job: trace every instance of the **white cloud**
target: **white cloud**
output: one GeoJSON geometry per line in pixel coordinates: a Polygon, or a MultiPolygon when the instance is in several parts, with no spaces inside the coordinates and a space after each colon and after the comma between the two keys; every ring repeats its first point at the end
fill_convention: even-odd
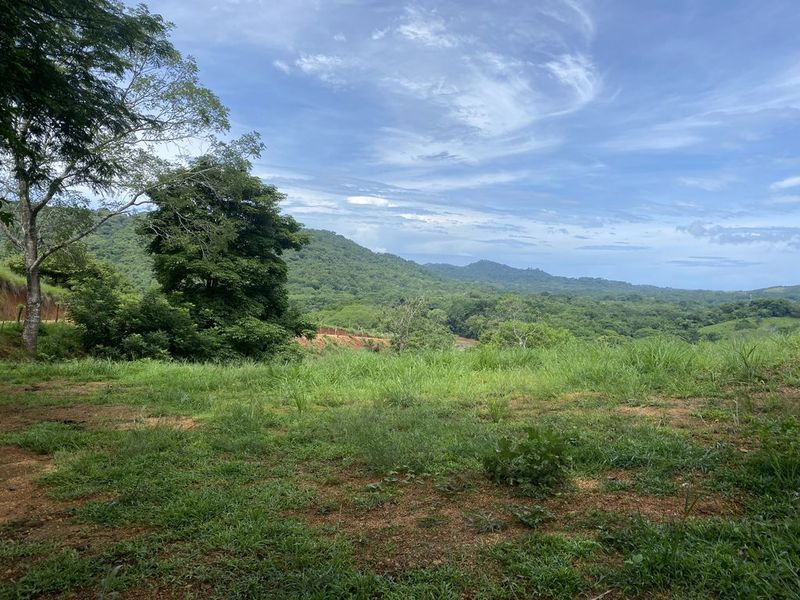
{"type": "Polygon", "coordinates": [[[445,177],[438,177],[415,180],[394,181],[395,186],[428,191],[449,191],[463,189],[469,189],[514,182],[526,178],[531,172],[526,171],[501,172],[445,177]]]}
{"type": "Polygon", "coordinates": [[[679,177],[678,182],[687,187],[700,189],[711,192],[720,191],[727,188],[739,179],[730,175],[718,175],[720,176],[698,177],[679,177]]]}
{"type": "Polygon", "coordinates": [[[444,21],[433,11],[427,11],[418,7],[408,6],[406,10],[406,15],[401,25],[397,27],[396,32],[402,37],[429,47],[442,48],[455,48],[459,42],[459,38],[449,32],[444,21]]]}
{"type": "Polygon", "coordinates": [[[304,73],[316,76],[320,79],[328,83],[342,83],[343,81],[338,74],[346,63],[341,57],[333,55],[317,54],[303,54],[295,61],[295,65],[304,73]]]}
{"type": "Polygon", "coordinates": [[[770,187],[770,189],[775,190],[782,190],[796,187],[800,187],[800,176],[795,176],[787,178],[774,182],[770,187]]]}
{"type": "Polygon", "coordinates": [[[383,207],[394,207],[398,205],[385,198],[374,196],[349,196],[347,199],[347,203],[353,205],[383,207]]]}
{"type": "Polygon", "coordinates": [[[285,62],[281,60],[277,59],[272,63],[275,68],[287,74],[291,73],[291,67],[285,62]]]}
{"type": "Polygon", "coordinates": [[[566,54],[553,61],[548,62],[545,66],[560,82],[574,90],[579,105],[589,102],[596,96],[598,89],[598,79],[592,62],[585,56],[581,54],[566,54]]]}
{"type": "Polygon", "coordinates": [[[654,128],[655,129],[636,132],[630,135],[620,137],[605,143],[604,146],[609,149],[625,152],[644,150],[667,151],[693,146],[704,141],[704,137],[692,133],[676,131],[672,132],[654,128]]]}
{"type": "Polygon", "coordinates": [[[341,42],[347,42],[347,37],[342,32],[335,34],[333,37],[334,41],[341,42]]]}

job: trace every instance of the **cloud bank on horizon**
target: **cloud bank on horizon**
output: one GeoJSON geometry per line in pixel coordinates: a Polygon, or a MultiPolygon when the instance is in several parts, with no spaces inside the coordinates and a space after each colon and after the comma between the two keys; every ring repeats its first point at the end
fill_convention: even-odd
{"type": "Polygon", "coordinates": [[[557,275],[602,277],[678,287],[743,289],[800,282],[796,258],[800,250],[800,56],[800,15],[795,0],[682,2],[644,3],[633,0],[458,0],[391,2],[384,0],[293,0],[281,3],[256,0],[152,0],[151,8],[176,24],[175,44],[198,59],[204,80],[232,110],[238,131],[259,130],[268,148],[254,170],[289,196],[283,208],[310,227],[331,229],[373,249],[424,262],[466,263],[485,258],[520,267],[538,267],[557,275]]]}

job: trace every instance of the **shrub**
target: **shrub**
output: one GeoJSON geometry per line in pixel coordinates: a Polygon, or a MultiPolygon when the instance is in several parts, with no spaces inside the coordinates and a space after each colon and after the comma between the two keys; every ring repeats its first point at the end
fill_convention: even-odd
{"type": "Polygon", "coordinates": [[[483,463],[488,476],[492,481],[522,488],[529,492],[551,489],[561,483],[565,477],[570,462],[567,443],[553,431],[537,427],[528,427],[524,438],[506,437],[501,438],[490,452],[485,455],[483,463]]]}
{"type": "Polygon", "coordinates": [[[263,359],[285,353],[291,349],[292,333],[281,325],[260,320],[253,317],[246,317],[222,329],[221,335],[224,342],[231,350],[237,354],[258,359],[263,359]]]}
{"type": "Polygon", "coordinates": [[[499,322],[494,329],[490,329],[482,336],[481,341],[490,345],[500,347],[541,348],[549,348],[571,340],[572,336],[567,330],[554,328],[544,323],[531,323],[513,319],[499,322]]]}

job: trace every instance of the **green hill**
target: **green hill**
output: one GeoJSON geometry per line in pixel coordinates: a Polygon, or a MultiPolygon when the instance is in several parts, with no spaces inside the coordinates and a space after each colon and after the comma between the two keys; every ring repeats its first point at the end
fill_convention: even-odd
{"type": "MultiPolygon", "coordinates": [[[[552,275],[536,268],[520,269],[484,259],[462,267],[445,264],[422,265],[390,254],[376,253],[340,235],[325,230],[308,230],[311,235],[311,243],[301,250],[288,252],[285,256],[289,269],[289,287],[292,298],[306,310],[315,310],[357,302],[376,304],[395,303],[404,298],[419,296],[436,297],[467,291],[494,293],[549,294],[619,300],[656,300],[664,302],[687,302],[695,304],[716,304],[762,297],[800,299],[800,286],[777,287],[743,292],[724,292],[708,290],[682,290],[589,277],[573,278],[552,275]]],[[[141,290],[153,284],[151,262],[135,229],[139,216],[123,215],[108,222],[87,239],[88,248],[99,257],[110,261],[141,290]]]]}
{"type": "Polygon", "coordinates": [[[486,260],[481,260],[462,267],[445,264],[426,264],[429,270],[447,279],[469,283],[478,283],[487,284],[506,291],[520,293],[543,293],[587,296],[597,298],[637,299],[652,298],[668,301],[723,302],[747,298],[745,293],[733,293],[705,290],[687,290],[646,285],[636,285],[627,282],[588,277],[574,278],[555,276],[536,268],[521,269],[486,260]]]}
{"type": "Polygon", "coordinates": [[[699,332],[702,337],[709,339],[756,338],[778,334],[788,334],[800,330],[800,318],[787,316],[780,317],[753,317],[730,320],[699,328],[699,332]]]}
{"type": "Polygon", "coordinates": [[[291,296],[307,309],[321,309],[332,305],[336,306],[356,301],[378,304],[390,304],[406,298],[422,296],[436,296],[454,291],[464,286],[452,281],[448,281],[421,265],[390,254],[375,253],[338,234],[322,230],[309,230],[312,242],[303,249],[286,253],[285,257],[289,270],[289,288],[291,296]]]}

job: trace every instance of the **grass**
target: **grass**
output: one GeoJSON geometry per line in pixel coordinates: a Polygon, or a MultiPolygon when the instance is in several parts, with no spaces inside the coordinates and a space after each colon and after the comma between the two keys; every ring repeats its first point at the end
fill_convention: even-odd
{"type": "Polygon", "coordinates": [[[53,463],[48,470],[14,472],[24,496],[11,496],[13,511],[0,525],[0,599],[71,594],[106,597],[315,598],[557,598],[594,597],[613,589],[614,597],[741,598],[800,598],[800,449],[800,336],[770,336],[758,340],[689,344],[673,339],[645,339],[619,345],[574,342],[549,350],[475,350],[401,355],[335,351],[294,364],[204,365],[154,362],[118,363],[89,359],[39,363],[0,362],[0,469],[11,469],[20,456],[39,456],[53,463]],[[484,469],[484,457],[504,439],[521,440],[531,425],[559,436],[559,469],[566,468],[566,483],[530,497],[511,486],[492,483],[484,469]],[[110,419],[92,418],[111,405],[130,407],[110,419]]]}

